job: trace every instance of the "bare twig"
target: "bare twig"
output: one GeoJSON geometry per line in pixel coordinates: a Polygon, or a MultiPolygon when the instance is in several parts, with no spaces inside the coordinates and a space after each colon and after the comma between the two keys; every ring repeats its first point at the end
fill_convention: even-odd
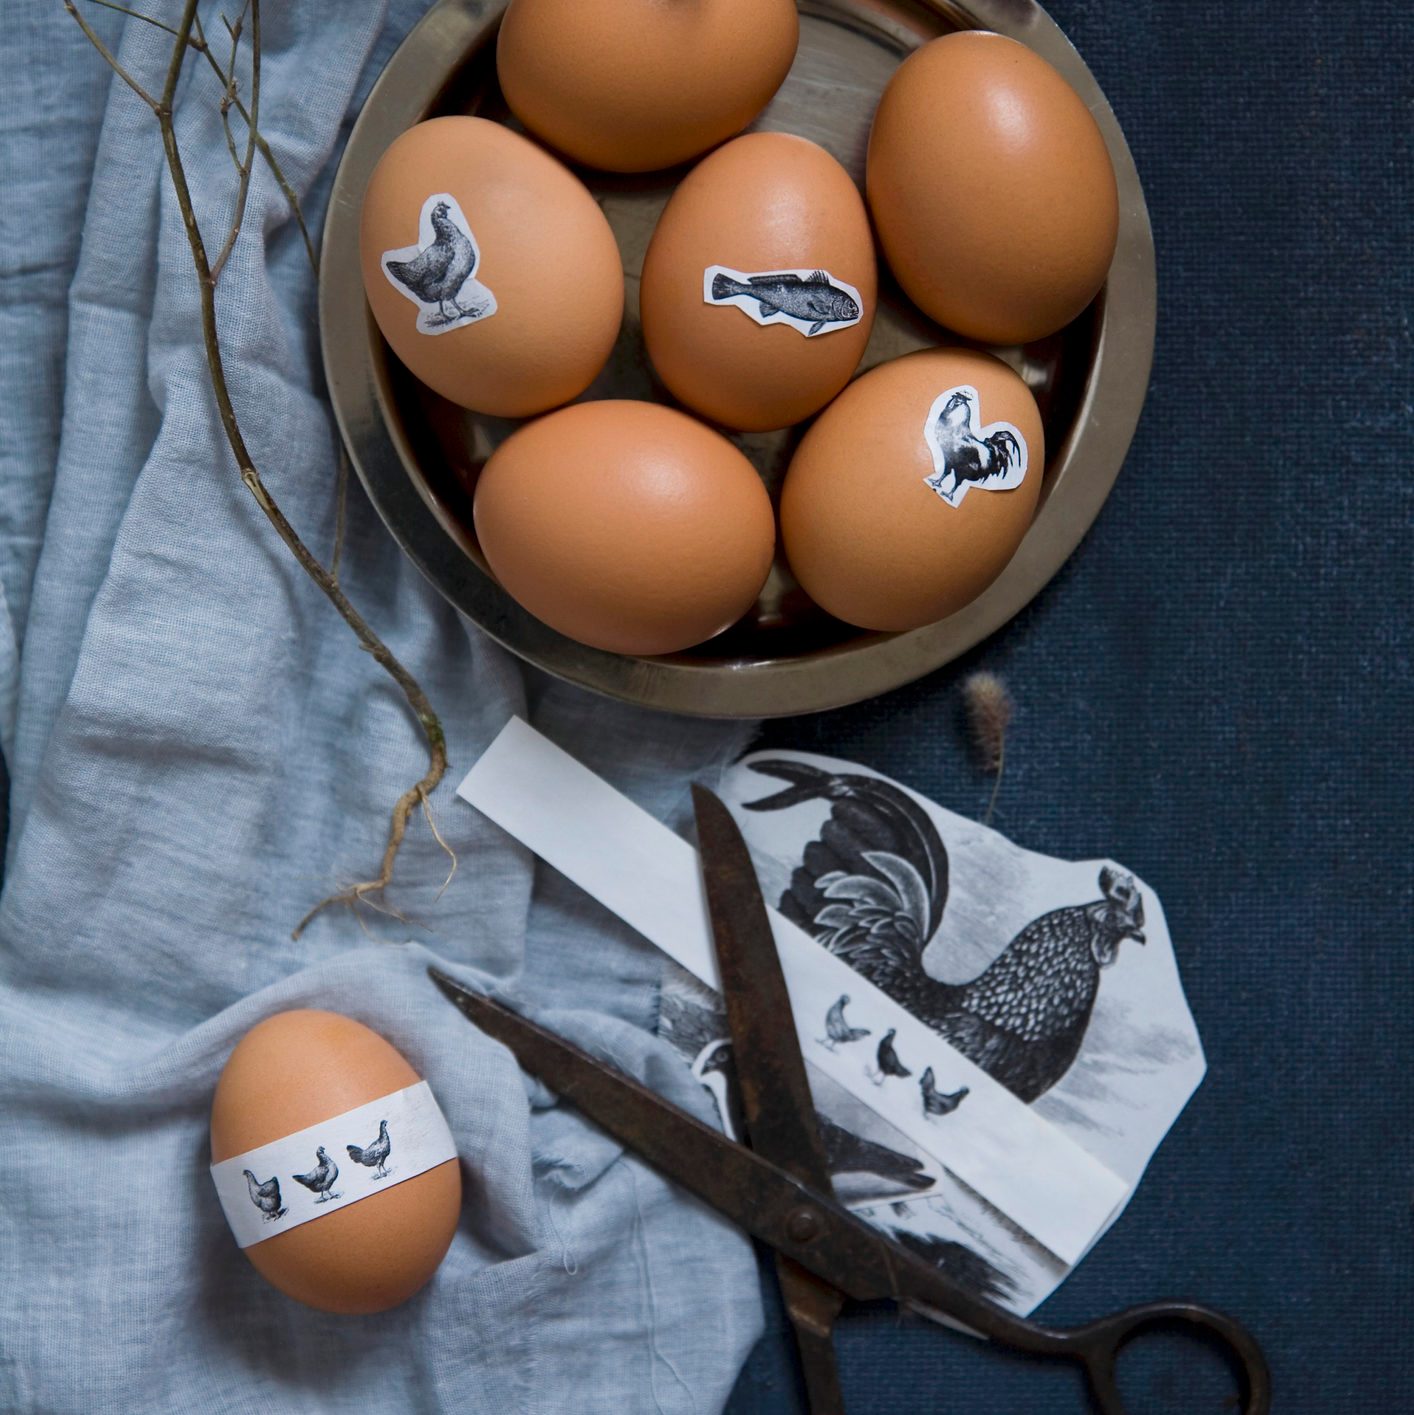
{"type": "Polygon", "coordinates": [[[158,19],[117,3],[113,0],[90,0],[90,3],[115,11],[148,24],[171,35],[175,36],[177,32],[173,27],[158,19]]]}
{"type": "MultiPolygon", "coordinates": [[[[318,257],[313,240],[306,223],[298,196],[286,178],[273,151],[257,126],[251,123],[251,115],[237,94],[231,93],[230,104],[252,130],[257,149],[284,196],[301,235],[312,270],[318,275],[318,257]]],[[[212,70],[225,86],[226,76],[207,44],[198,14],[194,24],[194,35],[187,41],[191,47],[203,54],[212,70]]]]}
{"type": "MultiPolygon", "coordinates": [[[[154,100],[119,63],[75,8],[73,0],[64,0],[64,6],[115,73],[155,112],[166,160],[198,282],[203,340],[213,394],[223,430],[243,482],[277,534],[304,571],[322,591],[370,655],[398,685],[427,739],[428,767],[422,778],[400,796],[391,813],[387,840],[378,877],[350,887],[315,906],[293,931],[296,939],[314,916],[331,904],[368,902],[388,887],[410,815],[420,802],[427,810],[429,797],[443,778],[447,765],[445,738],[441,723],[420,685],[356,610],[337,582],[308,549],[265,486],[244,439],[231,398],[218,331],[215,300],[216,275],[200,229],[176,135],[173,103],[188,48],[204,51],[229,90],[233,79],[214,62],[198,27],[197,0],[185,0],[180,22],[172,32],[174,41],[161,98],[154,100]]],[[[258,4],[251,7],[253,71],[258,72],[258,4]]],[[[253,78],[251,111],[241,110],[252,135],[258,129],[256,82],[253,78]]],[[[226,25],[234,46],[238,39],[245,11],[235,25],[226,25]]],[[[244,205],[239,201],[234,233],[238,236],[244,205]]],[[[455,855],[434,829],[434,833],[455,860],[455,855]]],[[[305,235],[312,262],[313,247],[305,235]]]]}
{"type": "Polygon", "coordinates": [[[447,875],[439,889],[437,898],[440,898],[452,881],[458,866],[458,856],[442,835],[437,825],[426,796],[422,797],[422,807],[426,821],[435,839],[450,859],[450,866],[447,875]]]}
{"type": "Polygon", "coordinates": [[[156,113],[159,104],[119,62],[76,8],[72,0],[64,0],[65,9],[74,19],[90,42],[122,81],[150,108],[156,113]]]}
{"type": "Polygon", "coordinates": [[[347,497],[350,474],[349,458],[341,434],[338,439],[338,462],[335,527],[330,566],[330,577],[338,584],[346,530],[347,497]]]}
{"type": "Polygon", "coordinates": [[[248,0],[234,27],[227,26],[231,36],[231,52],[225,92],[221,104],[221,116],[228,143],[238,174],[238,186],[232,221],[225,240],[211,266],[211,277],[214,283],[219,277],[235,245],[243,224],[256,152],[255,136],[258,129],[261,63],[259,0],[248,0]],[[251,19],[251,101],[247,118],[247,139],[244,159],[237,157],[229,116],[237,92],[236,69],[239,45],[247,8],[251,19]]]}

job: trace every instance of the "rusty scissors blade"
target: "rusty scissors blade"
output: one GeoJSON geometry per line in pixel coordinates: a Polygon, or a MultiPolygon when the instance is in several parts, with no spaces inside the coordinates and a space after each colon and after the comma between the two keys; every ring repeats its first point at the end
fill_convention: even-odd
{"type": "MultiPolygon", "coordinates": [[[[820,1194],[833,1196],[831,1173],[792,1016],[790,998],[754,866],[738,825],[720,800],[704,787],[692,786],[701,867],[732,1047],[732,1057],[747,1138],[752,1150],[820,1194]]],[[[832,1337],[833,1325],[844,1304],[844,1294],[777,1249],[775,1267],[795,1336],[812,1415],[844,1415],[832,1337]]]]}
{"type": "Polygon", "coordinates": [[[1100,1415],[1127,1415],[1114,1372],[1118,1353],[1132,1338],[1154,1327],[1175,1327],[1207,1339],[1224,1353],[1240,1383],[1244,1415],[1270,1415],[1272,1382],[1260,1346],[1240,1323],[1219,1311],[1187,1301],[1161,1301],[1133,1307],[1074,1329],[1054,1329],[1020,1318],[958,1284],[934,1266],[890,1241],[825,1195],[758,1154],[727,1139],[617,1069],[433,968],[431,979],[471,1022],[513,1052],[521,1066],[658,1170],[745,1230],[849,1297],[864,1301],[888,1299],[930,1320],[950,1319],[1001,1345],[1077,1363],[1085,1370],[1100,1415]]]}

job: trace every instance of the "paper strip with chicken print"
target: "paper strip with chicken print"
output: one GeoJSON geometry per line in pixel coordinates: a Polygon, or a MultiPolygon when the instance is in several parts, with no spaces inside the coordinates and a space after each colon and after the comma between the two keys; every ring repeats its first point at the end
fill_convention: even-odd
{"type": "MultiPolygon", "coordinates": [[[[1126,1198],[1206,1071],[1202,1048],[1186,1002],[1162,905],[1144,882],[1111,860],[1068,861],[1033,852],[863,766],[812,754],[775,750],[750,754],[728,772],[721,793],[744,831],[768,901],[812,939],[820,959],[850,970],[802,1040],[807,1056],[842,1056],[885,1097],[908,1098],[913,1123],[893,1121],[890,1129],[827,1094],[815,1096],[834,1130],[843,1126],[864,1143],[843,1147],[836,1189],[855,1211],[974,1290],[1027,1313],[1062,1282],[1071,1267],[1019,1229],[949,1164],[949,1144],[971,1109],[987,1099],[950,1057],[960,1056],[1126,1182],[1126,1198]],[[932,1135],[943,1165],[931,1187],[907,1171],[932,1135]],[[925,1029],[908,1033],[898,1022],[899,1009],[925,1029]]],[[[731,1072],[719,1062],[704,1082],[731,1110],[731,1072]]],[[[698,1035],[721,1035],[712,1019],[697,1019],[698,1035]]],[[[1083,1250],[1100,1238],[1109,1221],[1093,1229],[1083,1250]]],[[[665,991],[664,1015],[675,1016],[665,991]]]]}
{"type": "MultiPolygon", "coordinates": [[[[822,1073],[928,1153],[1060,1260],[1075,1262],[1128,1194],[1125,1182],[978,1064],[780,911],[767,910],[809,1069],[822,1073]],[[872,1036],[854,1045],[816,1045],[829,1014],[844,995],[849,1025],[869,1028],[872,1036]],[[921,1075],[931,1065],[935,1098],[967,1089],[966,1102],[941,1120],[925,1103],[921,1075]]],[[[715,990],[720,983],[696,852],[690,845],[523,721],[513,718],[462,781],[458,793],[715,990]]]]}
{"type": "Polygon", "coordinates": [[[498,306],[493,292],[476,278],[480,263],[480,251],[471,227],[455,197],[445,192],[428,195],[420,211],[418,243],[383,252],[380,265],[392,286],[418,307],[417,331],[430,335],[443,334],[493,316],[498,306]]]}
{"type": "Polygon", "coordinates": [[[241,1249],[348,1206],[458,1157],[454,1140],[428,1083],[424,1081],[212,1166],[211,1173],[226,1219],[241,1249]]]}

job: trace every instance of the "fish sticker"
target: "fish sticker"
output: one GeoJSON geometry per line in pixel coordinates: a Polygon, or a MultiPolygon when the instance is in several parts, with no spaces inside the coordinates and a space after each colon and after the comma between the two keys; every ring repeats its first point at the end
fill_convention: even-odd
{"type": "Polygon", "coordinates": [[[1021,485],[1027,473],[1029,457],[1025,438],[1018,428],[1004,420],[980,426],[980,396],[975,386],[959,385],[940,393],[930,407],[924,426],[924,439],[931,453],[935,471],[924,483],[951,507],[959,507],[971,487],[994,492],[1014,489],[1021,485]]]}
{"type": "Polygon", "coordinates": [[[706,304],[737,307],[762,326],[778,319],[808,337],[843,329],[861,322],[863,302],[858,289],[821,270],[799,269],[749,274],[716,264],[704,270],[703,293],[706,304]]]}
{"type": "Polygon", "coordinates": [[[391,285],[418,307],[417,331],[430,335],[443,334],[490,317],[498,309],[494,293],[474,277],[480,263],[480,252],[471,228],[455,197],[446,192],[429,195],[422,205],[419,222],[419,241],[414,245],[384,252],[379,263],[391,285]]]}

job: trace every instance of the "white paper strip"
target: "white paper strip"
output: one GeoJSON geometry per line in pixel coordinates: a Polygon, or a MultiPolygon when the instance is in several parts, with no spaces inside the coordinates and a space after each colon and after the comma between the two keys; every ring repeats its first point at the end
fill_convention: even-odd
{"type": "MultiPolygon", "coordinates": [[[[941,1038],[773,909],[771,922],[791,998],[798,1034],[807,1042],[837,996],[848,992],[855,1008],[889,1018],[900,1052],[933,1065],[940,1092],[970,1087],[969,1100],[937,1131],[921,1116],[914,1089],[872,1084],[854,1059],[820,1050],[810,1062],[891,1123],[1065,1263],[1075,1263],[1129,1192],[1124,1181],[941,1038]]],[[[459,794],[712,988],[721,990],[696,850],[520,719],[512,719],[459,786],[459,794]]]]}
{"type": "Polygon", "coordinates": [[[428,1083],[424,1081],[212,1166],[211,1174],[231,1231],[243,1249],[390,1188],[458,1156],[454,1140],[428,1083]],[[363,1159],[355,1159],[349,1147],[357,1148],[363,1159]]]}

